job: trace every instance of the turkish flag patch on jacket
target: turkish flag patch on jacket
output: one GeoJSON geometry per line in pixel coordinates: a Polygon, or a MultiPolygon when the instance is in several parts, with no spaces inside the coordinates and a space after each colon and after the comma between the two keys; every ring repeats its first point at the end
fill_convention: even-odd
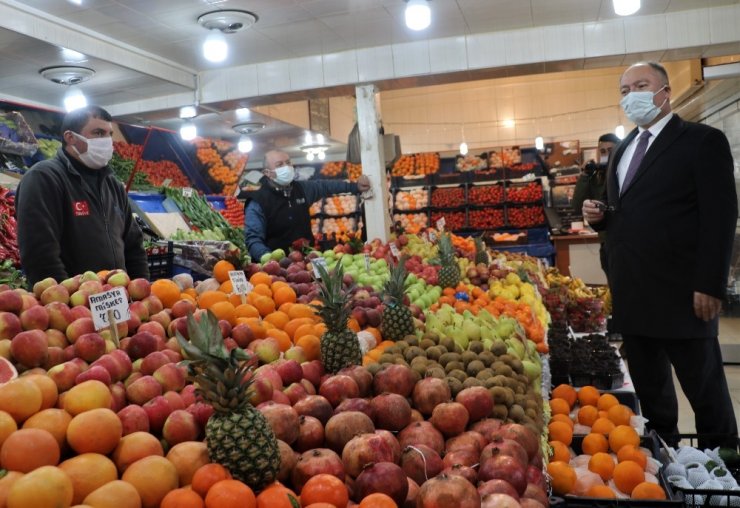
{"type": "Polygon", "coordinates": [[[87,201],[73,201],[73,211],[75,216],[89,216],[89,206],[87,201]]]}

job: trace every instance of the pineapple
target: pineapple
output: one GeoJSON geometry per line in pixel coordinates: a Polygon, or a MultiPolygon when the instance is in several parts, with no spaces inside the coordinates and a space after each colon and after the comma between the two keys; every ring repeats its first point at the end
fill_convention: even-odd
{"type": "Polygon", "coordinates": [[[440,262],[442,267],[439,273],[439,285],[445,288],[453,288],[457,286],[460,280],[460,269],[456,259],[454,250],[449,233],[444,232],[441,236],[438,243],[440,262]]]}
{"type": "Polygon", "coordinates": [[[314,307],[327,326],[327,331],[321,336],[320,352],[321,360],[326,370],[333,374],[345,367],[362,364],[362,354],[357,336],[347,325],[350,314],[350,302],[349,291],[342,291],[343,272],[341,264],[337,264],[336,269],[329,273],[322,265],[316,265],[322,281],[318,284],[319,292],[318,298],[323,303],[314,307]]]}
{"type": "Polygon", "coordinates": [[[481,237],[474,237],[475,251],[475,265],[482,264],[480,263],[487,265],[491,262],[485,246],[481,237]]]}
{"type": "Polygon", "coordinates": [[[407,335],[413,334],[415,329],[411,312],[409,308],[404,304],[405,290],[405,282],[407,275],[405,267],[406,256],[402,256],[397,264],[391,266],[390,271],[390,277],[384,287],[384,297],[385,303],[382,315],[382,335],[389,340],[398,341],[402,339],[407,335]]]}
{"type": "Polygon", "coordinates": [[[177,331],[177,339],[186,356],[187,378],[196,385],[196,393],[215,409],[207,423],[205,431],[210,460],[226,467],[234,478],[242,481],[256,491],[275,480],[280,464],[280,455],[276,438],[264,415],[250,404],[253,362],[250,356],[243,349],[235,348],[229,352],[224,345],[217,319],[210,310],[196,321],[191,313],[187,316],[188,341],[177,331]]]}

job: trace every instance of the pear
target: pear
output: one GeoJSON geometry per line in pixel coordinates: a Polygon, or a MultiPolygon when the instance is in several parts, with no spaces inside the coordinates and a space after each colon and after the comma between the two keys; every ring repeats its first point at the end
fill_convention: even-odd
{"type": "Polygon", "coordinates": [[[481,339],[481,330],[480,326],[475,323],[471,320],[467,320],[463,322],[462,332],[466,335],[468,340],[477,341],[481,339]]]}

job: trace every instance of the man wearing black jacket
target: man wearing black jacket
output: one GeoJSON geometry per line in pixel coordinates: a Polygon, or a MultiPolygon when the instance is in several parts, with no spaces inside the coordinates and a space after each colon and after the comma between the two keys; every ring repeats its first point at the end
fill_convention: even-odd
{"type": "Polygon", "coordinates": [[[61,130],[63,145],[53,158],[38,163],[24,176],[17,190],[16,209],[21,264],[30,285],[49,276],[60,282],[79,273],[120,268],[126,270],[131,278],[148,277],[147,257],[142,244],[142,234],[132,215],[125,189],[107,165],[113,155],[112,134],[112,118],[108,112],[98,106],[88,106],[69,113],[64,118],[61,130]]]}

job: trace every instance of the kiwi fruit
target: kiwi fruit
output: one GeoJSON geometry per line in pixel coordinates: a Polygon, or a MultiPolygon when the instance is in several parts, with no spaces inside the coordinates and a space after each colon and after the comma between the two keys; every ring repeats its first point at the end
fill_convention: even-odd
{"type": "Polygon", "coordinates": [[[428,348],[426,351],[426,356],[431,360],[437,361],[441,356],[443,353],[441,347],[442,346],[433,346],[435,347],[428,348]]]}
{"type": "Polygon", "coordinates": [[[501,405],[495,405],[491,412],[490,417],[498,419],[505,421],[508,417],[508,407],[501,405]]]}
{"type": "Polygon", "coordinates": [[[483,362],[486,367],[490,367],[494,362],[496,359],[496,357],[492,352],[488,351],[484,351],[478,354],[478,359],[483,362]]]}
{"type": "Polygon", "coordinates": [[[406,341],[402,340],[401,341],[397,341],[395,344],[395,346],[399,348],[400,351],[403,351],[409,347],[409,345],[406,341]]]}
{"type": "Polygon", "coordinates": [[[450,389],[453,399],[463,388],[463,383],[458,379],[454,377],[447,377],[446,380],[450,389]]]}
{"type": "Polygon", "coordinates": [[[410,362],[412,360],[416,357],[420,356],[427,357],[423,349],[416,346],[412,346],[407,348],[403,355],[406,360],[410,362]]]}
{"type": "Polygon", "coordinates": [[[427,339],[432,341],[436,344],[439,343],[440,338],[438,334],[434,332],[428,331],[430,332],[425,332],[423,336],[422,335],[422,340],[426,340],[427,339]]]}
{"type": "Polygon", "coordinates": [[[453,352],[455,351],[455,347],[456,345],[454,341],[451,337],[446,337],[442,339],[441,339],[439,343],[441,345],[445,347],[449,352],[453,352]]]}
{"type": "Polygon", "coordinates": [[[465,367],[463,363],[459,361],[455,360],[448,362],[445,366],[445,371],[449,373],[450,372],[454,370],[465,370],[465,367]]]}
{"type": "Polygon", "coordinates": [[[421,338],[423,339],[419,342],[419,346],[422,350],[426,350],[432,347],[436,346],[436,342],[430,339],[425,338],[421,338]]]}
{"type": "Polygon", "coordinates": [[[537,416],[537,414],[536,410],[530,408],[526,408],[528,409],[525,409],[525,415],[530,418],[534,420],[537,416]]]}
{"type": "Polygon", "coordinates": [[[507,351],[507,347],[505,343],[500,340],[496,340],[491,346],[490,351],[497,356],[504,355],[505,355],[507,351]]]}
{"type": "Polygon", "coordinates": [[[409,367],[409,365],[407,361],[402,357],[401,356],[397,356],[394,363],[399,365],[403,365],[407,367],[409,367]]]}
{"type": "Polygon", "coordinates": [[[491,368],[497,375],[501,375],[506,377],[511,378],[513,374],[511,367],[501,362],[496,361],[491,368]]]}
{"type": "Polygon", "coordinates": [[[467,366],[471,361],[478,360],[478,355],[474,352],[470,350],[467,350],[462,353],[461,358],[462,362],[467,366]]]}
{"type": "Polygon", "coordinates": [[[472,351],[477,354],[482,353],[485,349],[485,347],[481,341],[480,341],[475,340],[470,342],[468,346],[468,350],[472,351]]]}
{"type": "Polygon", "coordinates": [[[493,373],[490,369],[486,368],[484,368],[484,369],[478,372],[475,377],[480,380],[484,381],[489,378],[493,378],[493,373]]]}
{"type": "Polygon", "coordinates": [[[424,363],[416,362],[414,365],[413,361],[411,365],[410,364],[411,369],[421,376],[425,376],[427,369],[427,365],[424,363]]]}
{"type": "Polygon", "coordinates": [[[496,387],[495,381],[494,377],[490,377],[483,380],[484,385],[483,386],[488,389],[490,390],[491,388],[496,387]]]}
{"type": "Polygon", "coordinates": [[[521,406],[517,404],[513,404],[513,405],[509,407],[509,417],[516,422],[521,422],[525,415],[525,411],[521,406]]]}
{"type": "Polygon", "coordinates": [[[472,377],[469,377],[463,381],[463,387],[466,388],[477,386],[482,386],[482,382],[481,381],[477,379],[472,377]]]}
{"type": "Polygon", "coordinates": [[[410,346],[418,346],[419,344],[419,338],[414,335],[408,335],[403,338],[403,341],[407,343],[410,346]]]}
{"type": "Polygon", "coordinates": [[[433,377],[441,379],[445,379],[445,372],[443,368],[436,366],[435,367],[427,368],[426,373],[425,371],[424,377],[433,377]]]}
{"type": "Polygon", "coordinates": [[[493,398],[495,404],[502,404],[506,406],[511,406],[514,402],[514,394],[512,390],[508,388],[498,386],[494,386],[496,387],[489,388],[489,392],[493,398]]]}
{"type": "Polygon", "coordinates": [[[444,365],[443,366],[452,361],[460,361],[461,357],[461,355],[457,353],[452,352],[448,352],[440,356],[439,360],[438,360],[440,364],[444,365]]]}
{"type": "Polygon", "coordinates": [[[453,377],[459,380],[461,383],[465,381],[469,377],[463,370],[457,369],[448,373],[448,377],[453,377]]]}
{"type": "Polygon", "coordinates": [[[509,364],[513,371],[518,374],[522,374],[523,372],[523,365],[521,361],[521,360],[514,358],[509,364]]]}
{"type": "Polygon", "coordinates": [[[485,369],[485,365],[479,360],[474,360],[469,363],[466,368],[467,373],[471,376],[476,376],[481,370],[485,369]]]}
{"type": "Polygon", "coordinates": [[[365,368],[374,376],[382,369],[383,365],[380,363],[369,363],[365,368]]]}
{"type": "Polygon", "coordinates": [[[380,363],[395,363],[396,355],[386,352],[384,352],[384,353],[380,355],[379,360],[380,363]]]}
{"type": "Polygon", "coordinates": [[[517,393],[514,397],[514,402],[519,405],[521,406],[525,406],[527,398],[526,395],[517,393]]]}
{"type": "Polygon", "coordinates": [[[507,353],[505,354],[500,355],[498,359],[511,367],[511,363],[514,359],[514,357],[507,353]]]}

